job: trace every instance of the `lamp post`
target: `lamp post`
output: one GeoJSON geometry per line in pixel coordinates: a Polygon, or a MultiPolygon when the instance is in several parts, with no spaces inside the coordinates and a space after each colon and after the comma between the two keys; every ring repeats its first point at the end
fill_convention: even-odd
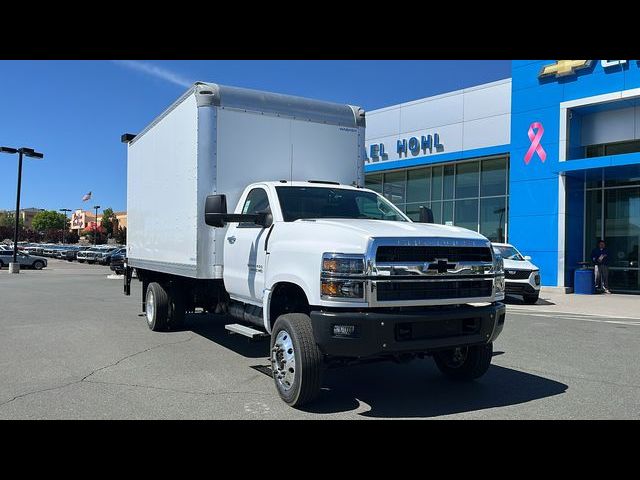
{"type": "Polygon", "coordinates": [[[9,266],[9,273],[19,273],[20,269],[19,264],[17,261],[17,249],[19,226],[19,220],[20,200],[21,188],[22,166],[23,156],[25,156],[37,159],[42,159],[44,155],[42,153],[36,152],[32,148],[22,147],[17,149],[9,147],[0,147],[0,152],[12,154],[19,153],[18,170],[17,191],[16,200],[15,221],[14,238],[13,261],[9,266]]]}
{"type": "Polygon", "coordinates": [[[97,244],[97,241],[98,225],[97,221],[98,209],[102,207],[98,205],[97,205],[93,207],[95,210],[95,221],[94,240],[94,248],[97,244]]]}
{"type": "Polygon", "coordinates": [[[59,211],[63,212],[65,216],[64,224],[63,229],[62,242],[64,246],[65,243],[65,231],[67,227],[67,213],[72,211],[71,209],[61,208],[63,209],[59,209],[59,211]]]}

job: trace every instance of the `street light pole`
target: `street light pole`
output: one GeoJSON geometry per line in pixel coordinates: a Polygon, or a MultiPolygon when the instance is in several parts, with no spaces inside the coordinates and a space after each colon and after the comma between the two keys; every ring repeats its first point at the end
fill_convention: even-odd
{"type": "Polygon", "coordinates": [[[17,248],[19,228],[19,220],[20,200],[21,188],[22,166],[23,156],[39,159],[43,159],[43,154],[35,151],[31,148],[24,147],[17,149],[9,147],[0,147],[0,152],[13,154],[18,153],[19,155],[18,170],[18,178],[16,199],[15,222],[14,237],[13,260],[12,264],[9,265],[9,273],[19,273],[20,268],[17,259],[17,248]]]}
{"type": "Polygon", "coordinates": [[[73,210],[69,209],[63,208],[58,210],[62,212],[63,212],[65,216],[64,224],[63,229],[62,242],[64,246],[65,243],[65,231],[67,227],[67,223],[66,225],[67,219],[67,212],[71,212],[73,210]]]}
{"type": "Polygon", "coordinates": [[[98,205],[97,205],[93,207],[95,210],[95,221],[94,240],[94,248],[97,244],[97,241],[98,225],[97,221],[98,209],[102,207],[98,205]]]}

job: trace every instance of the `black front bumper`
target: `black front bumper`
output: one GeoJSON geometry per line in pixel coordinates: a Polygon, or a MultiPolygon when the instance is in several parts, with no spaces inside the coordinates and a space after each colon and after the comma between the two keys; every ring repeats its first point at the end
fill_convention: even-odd
{"type": "Polygon", "coordinates": [[[497,303],[485,306],[477,307],[467,305],[450,308],[426,308],[418,310],[397,311],[359,311],[317,310],[310,313],[315,340],[324,354],[343,357],[370,357],[391,354],[425,352],[465,345],[484,344],[494,341],[503,329],[506,310],[504,304],[497,303]],[[355,326],[355,332],[351,337],[334,335],[334,325],[355,326]]]}
{"type": "Polygon", "coordinates": [[[515,294],[519,295],[528,294],[532,295],[533,294],[539,293],[539,290],[536,290],[531,284],[522,282],[513,282],[505,281],[505,294],[515,294]]]}

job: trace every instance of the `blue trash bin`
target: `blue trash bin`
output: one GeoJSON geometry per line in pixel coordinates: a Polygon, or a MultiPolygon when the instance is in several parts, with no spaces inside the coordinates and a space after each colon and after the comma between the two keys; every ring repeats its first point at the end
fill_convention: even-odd
{"type": "Polygon", "coordinates": [[[585,267],[575,270],[574,277],[574,293],[576,294],[589,295],[594,294],[595,286],[595,281],[594,270],[591,268],[586,268],[585,267]]]}

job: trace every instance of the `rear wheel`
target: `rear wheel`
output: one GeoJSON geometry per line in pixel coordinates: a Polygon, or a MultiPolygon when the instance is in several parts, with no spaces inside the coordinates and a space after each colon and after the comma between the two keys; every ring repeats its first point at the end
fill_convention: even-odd
{"type": "Polygon", "coordinates": [[[32,266],[35,270],[40,270],[44,267],[44,263],[41,261],[35,261],[32,266]]]}
{"type": "Polygon", "coordinates": [[[322,355],[315,341],[310,319],[307,315],[299,313],[288,313],[280,316],[275,323],[271,337],[271,362],[274,380],[277,391],[284,402],[293,407],[300,407],[314,400],[320,392],[322,371],[322,355]]]}
{"type": "Polygon", "coordinates": [[[146,316],[148,327],[153,331],[163,331],[167,329],[169,309],[169,301],[168,296],[164,288],[160,284],[153,282],[148,285],[145,302],[146,316]]]}
{"type": "Polygon", "coordinates": [[[443,374],[457,380],[472,380],[480,377],[486,373],[491,363],[493,350],[492,343],[482,345],[463,347],[457,347],[453,349],[434,353],[434,359],[437,366],[443,374]]]}
{"type": "Polygon", "coordinates": [[[529,304],[536,304],[539,298],[539,294],[535,293],[537,294],[529,294],[523,295],[523,299],[524,303],[529,304]]]}

